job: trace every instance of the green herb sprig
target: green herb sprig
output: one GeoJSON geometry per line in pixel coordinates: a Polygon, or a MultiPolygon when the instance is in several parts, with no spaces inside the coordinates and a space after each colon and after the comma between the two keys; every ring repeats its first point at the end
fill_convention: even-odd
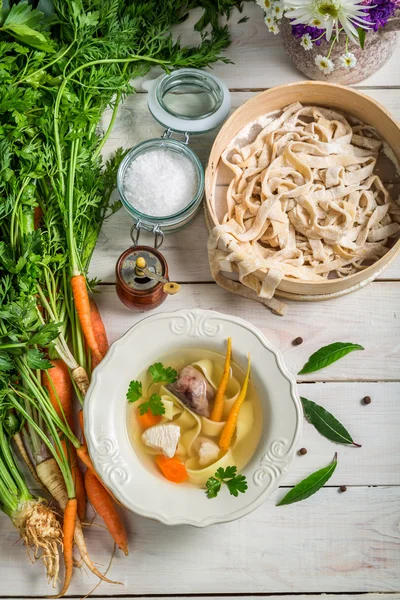
{"type": "Polygon", "coordinates": [[[169,384],[173,383],[177,380],[178,374],[176,370],[171,367],[164,367],[162,363],[158,362],[153,364],[148,368],[148,372],[151,378],[151,381],[148,387],[146,396],[144,398],[142,382],[135,380],[130,382],[126,396],[128,402],[135,402],[143,398],[145,401],[139,405],[139,413],[142,415],[146,414],[149,410],[155,416],[159,416],[165,414],[165,408],[159,395],[155,393],[150,395],[150,390],[153,384],[169,384]]]}
{"type": "Polygon", "coordinates": [[[215,476],[208,479],[206,483],[206,493],[208,498],[211,499],[216,497],[220,491],[223,484],[227,486],[231,495],[238,497],[239,493],[245,493],[248,488],[246,477],[237,473],[237,466],[229,466],[225,469],[221,467],[216,471],[215,476]]]}

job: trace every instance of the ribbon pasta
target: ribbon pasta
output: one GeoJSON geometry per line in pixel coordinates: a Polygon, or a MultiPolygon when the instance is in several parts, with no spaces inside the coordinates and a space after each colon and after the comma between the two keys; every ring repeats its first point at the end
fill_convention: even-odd
{"type": "Polygon", "coordinates": [[[400,229],[400,205],[394,202],[374,170],[382,143],[374,129],[361,123],[351,124],[344,115],[327,108],[306,106],[296,103],[285,108],[280,115],[270,119],[253,141],[241,147],[234,139],[220,158],[234,174],[227,192],[227,210],[220,224],[213,229],[209,237],[208,248],[211,269],[215,280],[225,287],[243,295],[256,297],[282,315],[285,306],[274,298],[275,291],[284,277],[302,281],[315,282],[334,277],[346,277],[377,261],[390,249],[392,236],[398,236],[400,229]],[[222,283],[221,272],[237,272],[240,282],[222,283]],[[241,283],[249,290],[243,291],[241,283]]]}

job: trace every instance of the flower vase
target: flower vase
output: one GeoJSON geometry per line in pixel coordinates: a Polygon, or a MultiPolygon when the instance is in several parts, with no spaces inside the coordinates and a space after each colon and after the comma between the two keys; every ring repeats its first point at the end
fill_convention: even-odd
{"type": "Polygon", "coordinates": [[[292,34],[292,27],[288,18],[283,18],[280,24],[285,50],[295,66],[310,79],[321,80],[348,85],[358,83],[366,79],[381,68],[389,60],[396,48],[397,33],[400,29],[400,18],[395,18],[388,22],[386,26],[378,31],[369,31],[366,35],[364,49],[354,42],[349,41],[347,50],[346,47],[346,35],[342,32],[338,40],[333,46],[330,57],[335,67],[331,73],[324,73],[314,61],[318,55],[327,56],[329,52],[333,39],[329,42],[322,38],[320,46],[314,44],[310,50],[306,50],[300,45],[301,40],[292,34]],[[347,52],[351,52],[356,57],[357,63],[355,67],[350,69],[341,65],[340,57],[347,52]]]}

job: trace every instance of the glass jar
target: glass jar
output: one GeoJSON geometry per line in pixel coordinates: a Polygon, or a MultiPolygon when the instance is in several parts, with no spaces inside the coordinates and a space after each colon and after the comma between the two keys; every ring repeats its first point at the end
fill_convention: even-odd
{"type": "Polygon", "coordinates": [[[230,109],[230,95],[227,86],[212,74],[196,69],[180,69],[148,83],[148,107],[154,118],[167,129],[162,137],[150,139],[138,144],[127,153],[120,165],[117,178],[117,186],[122,203],[135,222],[131,233],[134,243],[138,243],[141,228],[155,233],[155,247],[160,246],[166,233],[178,231],[187,225],[196,213],[202,201],[204,190],[204,171],[199,159],[189,146],[190,135],[204,133],[218,127],[228,116],[230,109]],[[128,168],[139,156],[159,148],[167,149],[181,155],[190,160],[197,176],[197,190],[184,208],[177,212],[166,216],[152,216],[139,211],[125,196],[124,183],[128,168]]]}

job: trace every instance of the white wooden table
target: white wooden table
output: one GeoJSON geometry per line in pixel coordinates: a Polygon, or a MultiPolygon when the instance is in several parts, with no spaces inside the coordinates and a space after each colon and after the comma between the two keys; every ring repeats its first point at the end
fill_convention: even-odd
{"type": "MultiPolygon", "coordinates": [[[[116,553],[110,576],[122,582],[121,586],[101,584],[92,597],[236,596],[243,599],[252,595],[294,598],[300,593],[313,600],[323,593],[354,599],[361,593],[400,600],[400,580],[400,259],[377,281],[357,293],[325,303],[308,304],[290,303],[288,315],[279,319],[262,306],[224,292],[212,282],[206,255],[206,227],[201,213],[185,231],[168,237],[162,249],[168,261],[172,278],[182,283],[182,293],[167,300],[160,310],[194,307],[210,308],[242,316],[261,329],[282,352],[289,367],[296,373],[313,351],[333,341],[350,341],[362,344],[366,351],[352,354],[328,369],[299,380],[300,394],[325,406],[349,427],[355,439],[364,446],[360,449],[336,446],[321,436],[306,422],[301,445],[308,449],[307,455],[296,457],[284,482],[286,489],[331,460],[336,449],[339,454],[338,468],[327,486],[306,502],[279,508],[274,506],[287,490],[279,489],[258,510],[239,521],[202,530],[186,527],[170,528],[124,511],[124,517],[129,533],[131,554],[128,558],[116,553]],[[302,335],[304,344],[296,348],[291,341],[302,335]],[[366,394],[373,398],[369,407],[360,402],[366,394]],[[347,485],[347,493],[339,493],[338,486],[347,485]]],[[[251,19],[238,25],[239,15],[234,15],[231,21],[233,44],[226,53],[236,64],[215,66],[214,70],[231,88],[233,109],[259,91],[271,86],[303,79],[286,58],[279,38],[267,33],[259,7],[250,4],[244,11],[251,19]]],[[[130,217],[122,209],[104,226],[91,266],[91,275],[102,279],[98,301],[111,343],[142,317],[131,312],[118,301],[114,285],[114,268],[117,257],[129,244],[130,217]]],[[[49,594],[42,565],[31,566],[7,517],[0,513],[0,598],[38,598],[49,594]]],[[[128,147],[163,132],[147,110],[145,93],[127,98],[105,152],[111,152],[120,145],[128,147]]],[[[400,45],[389,64],[359,87],[383,104],[400,120],[400,45]]],[[[108,533],[97,527],[87,531],[90,554],[99,565],[107,566],[112,548],[108,533]]],[[[75,570],[69,596],[79,598],[88,593],[97,582],[83,570],[75,570]]],[[[193,139],[191,145],[205,163],[216,132],[193,139]]],[[[195,42],[191,19],[183,28],[184,42],[195,42]]]]}

